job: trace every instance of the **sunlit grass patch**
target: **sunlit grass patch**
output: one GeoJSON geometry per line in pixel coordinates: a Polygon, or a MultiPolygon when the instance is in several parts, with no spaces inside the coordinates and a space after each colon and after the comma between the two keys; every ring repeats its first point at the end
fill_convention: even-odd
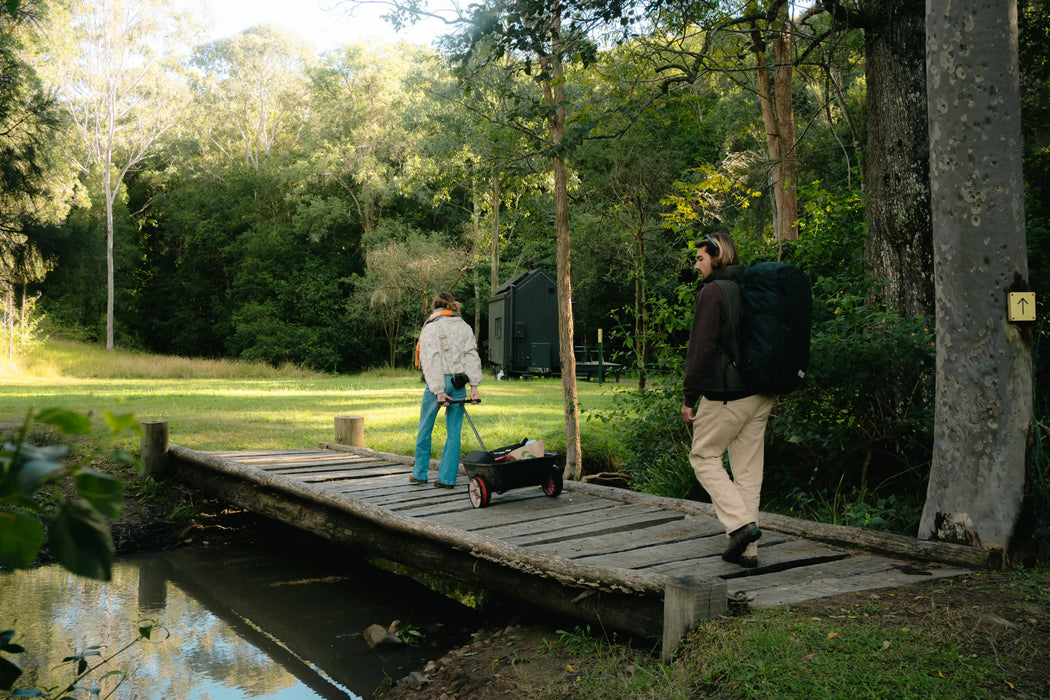
{"type": "MultiPolygon", "coordinates": [[[[366,447],[406,455],[413,454],[423,384],[417,370],[382,370],[352,375],[319,374],[255,364],[165,357],[116,350],[110,353],[96,346],[66,341],[46,341],[39,350],[46,361],[35,359],[29,367],[0,386],[0,421],[21,421],[29,409],[57,407],[100,415],[103,410],[132,414],[139,420],[168,420],[170,442],[200,450],[291,449],[310,447],[333,440],[335,415],[364,415],[366,447]]],[[[487,375],[481,386],[482,403],[468,409],[485,446],[491,448],[526,438],[546,440],[551,450],[565,450],[563,390],[559,379],[499,381],[487,375]]],[[[583,408],[599,408],[610,404],[612,393],[627,386],[579,383],[579,402],[583,408]]],[[[584,421],[581,427],[585,446],[593,438],[602,442],[607,452],[609,426],[584,421]]],[[[468,424],[464,426],[462,452],[478,449],[477,439],[468,424]]],[[[443,438],[443,421],[439,420],[433,449],[439,453],[443,438]]],[[[138,449],[127,436],[122,448],[138,449]]]]}

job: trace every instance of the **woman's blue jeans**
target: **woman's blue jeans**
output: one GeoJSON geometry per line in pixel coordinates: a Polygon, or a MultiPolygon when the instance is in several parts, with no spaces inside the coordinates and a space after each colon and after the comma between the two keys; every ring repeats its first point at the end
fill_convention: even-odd
{"type": "MultiPolygon", "coordinates": [[[[431,457],[432,434],[439,408],[436,395],[431,392],[429,388],[424,388],[421,404],[419,426],[417,435],[413,476],[420,481],[427,481],[431,457]]],[[[464,414],[463,404],[451,404],[446,411],[446,439],[441,455],[438,476],[439,481],[446,484],[455,484],[458,474],[461,446],[461,433],[464,414]]],[[[445,375],[445,393],[455,400],[465,399],[467,395],[467,388],[453,389],[451,382],[452,375],[445,375]]]]}

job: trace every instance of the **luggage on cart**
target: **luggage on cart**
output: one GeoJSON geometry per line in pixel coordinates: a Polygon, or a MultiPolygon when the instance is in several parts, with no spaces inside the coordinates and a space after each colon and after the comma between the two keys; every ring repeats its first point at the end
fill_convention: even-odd
{"type": "MultiPolygon", "coordinates": [[[[470,452],[462,461],[469,480],[468,497],[475,508],[485,508],[489,503],[493,492],[500,493],[513,489],[538,485],[548,497],[557,497],[563,490],[563,467],[557,463],[558,454],[543,451],[542,442],[534,443],[526,439],[514,444],[504,446],[491,451],[487,450],[464,405],[464,413],[482,450],[470,452]]],[[[455,402],[465,404],[470,401],[464,400],[455,402]]]]}

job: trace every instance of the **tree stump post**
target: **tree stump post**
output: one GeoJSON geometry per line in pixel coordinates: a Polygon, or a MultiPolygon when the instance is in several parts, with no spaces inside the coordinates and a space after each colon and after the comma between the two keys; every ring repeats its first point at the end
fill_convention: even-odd
{"type": "Polygon", "coordinates": [[[339,444],[357,447],[364,447],[364,416],[336,415],[334,421],[334,432],[335,442],[339,444]]]}
{"type": "Polygon", "coordinates": [[[162,479],[166,472],[169,442],[168,421],[143,421],[141,424],[143,431],[140,441],[140,455],[146,474],[156,480],[162,479]]]}
{"type": "Polygon", "coordinates": [[[662,663],[669,663],[672,659],[673,651],[684,634],[695,627],[697,621],[714,617],[726,613],[728,606],[728,591],[726,581],[722,579],[706,580],[694,575],[684,575],[669,578],[665,584],[662,652],[662,663]]]}

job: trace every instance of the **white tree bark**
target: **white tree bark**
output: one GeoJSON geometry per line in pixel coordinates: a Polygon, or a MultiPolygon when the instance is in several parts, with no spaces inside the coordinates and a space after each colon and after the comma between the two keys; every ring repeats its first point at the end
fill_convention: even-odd
{"type": "Polygon", "coordinates": [[[927,497],[918,537],[961,543],[1005,552],[1004,564],[1020,513],[1033,418],[1031,353],[1018,328],[1007,320],[1007,291],[1017,283],[1025,284],[1027,275],[1017,54],[1016,3],[1012,0],[953,0],[927,0],[927,71],[936,307],[937,381],[933,459],[927,497]]]}
{"type": "Polygon", "coordinates": [[[71,4],[70,23],[65,40],[73,48],[57,54],[55,82],[63,85],[63,97],[84,148],[78,167],[86,174],[98,172],[106,209],[107,305],[106,345],[109,350],[114,347],[114,230],[113,208],[127,173],[151,154],[157,141],[174,123],[181,107],[186,103],[185,87],[173,77],[173,55],[192,33],[168,0],[106,0],[102,2],[77,0],[71,4]]]}

